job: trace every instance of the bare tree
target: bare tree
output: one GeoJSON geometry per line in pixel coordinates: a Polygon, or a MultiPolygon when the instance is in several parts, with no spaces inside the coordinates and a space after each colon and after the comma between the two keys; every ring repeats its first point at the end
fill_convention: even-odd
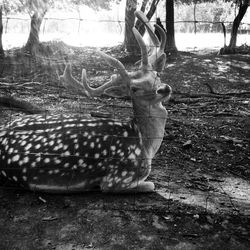
{"type": "Polygon", "coordinates": [[[135,16],[134,14],[136,10],[137,4],[137,0],[128,0],[126,1],[125,16],[125,27],[124,46],[125,50],[129,53],[138,53],[139,49],[138,44],[136,40],[132,31],[135,21],[135,16]]]}
{"type": "MultiPolygon", "coordinates": [[[[159,2],[159,0],[153,0],[151,3],[149,10],[146,15],[147,19],[150,20],[151,20],[151,19],[155,12],[158,4],[159,2]]],[[[145,27],[140,20],[137,20],[135,27],[137,28],[141,35],[144,35],[145,31],[145,27]]],[[[146,6],[149,1],[148,0],[144,0],[142,4],[141,11],[145,12],[145,10],[146,6]]]]}
{"type": "Polygon", "coordinates": [[[2,13],[2,9],[3,9],[1,4],[0,9],[0,58],[4,57],[4,53],[2,41],[3,27],[2,13]]]}
{"type": "Polygon", "coordinates": [[[172,52],[172,53],[177,51],[176,45],[175,42],[175,38],[174,21],[174,0],[166,0],[166,24],[167,36],[167,40],[165,50],[167,52],[172,52]]]}
{"type": "Polygon", "coordinates": [[[238,4],[239,8],[238,13],[235,18],[233,22],[233,24],[231,32],[231,37],[229,45],[229,49],[232,50],[234,50],[236,46],[237,38],[237,34],[239,26],[247,10],[250,3],[250,0],[237,0],[236,4],[238,4]]]}

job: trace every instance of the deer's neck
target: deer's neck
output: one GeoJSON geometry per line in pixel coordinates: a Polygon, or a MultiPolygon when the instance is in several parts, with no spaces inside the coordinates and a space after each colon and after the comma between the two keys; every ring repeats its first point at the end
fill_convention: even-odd
{"type": "Polygon", "coordinates": [[[167,116],[167,112],[166,110],[161,103],[160,103],[146,107],[140,107],[133,103],[134,107],[134,116],[135,122],[141,134],[142,143],[143,143],[146,155],[146,157],[153,158],[156,153],[158,150],[162,142],[164,135],[165,127],[167,116]]]}

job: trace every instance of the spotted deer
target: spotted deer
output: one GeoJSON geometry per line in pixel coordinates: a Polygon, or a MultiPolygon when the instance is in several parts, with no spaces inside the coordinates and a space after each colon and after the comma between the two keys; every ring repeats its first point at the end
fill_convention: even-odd
{"type": "Polygon", "coordinates": [[[77,115],[49,115],[43,114],[27,116],[20,118],[1,128],[0,135],[0,174],[5,178],[18,184],[22,187],[34,191],[57,193],[68,193],[89,191],[98,189],[104,192],[150,192],[154,190],[154,184],[146,180],[151,170],[151,162],[159,148],[163,139],[167,113],[161,102],[170,98],[171,92],[171,87],[161,82],[158,73],[164,67],[166,57],[162,49],[166,40],[165,33],[156,25],[162,36],[161,43],[156,38],[151,27],[141,11],[134,14],[144,23],[154,43],[158,47],[153,54],[148,55],[146,46],[139,32],[133,27],[133,32],[141,50],[141,66],[137,71],[129,73],[120,61],[104,53],[99,54],[108,64],[117,69],[118,74],[113,75],[109,81],[97,88],[90,88],[84,69],[82,75],[82,81],[77,81],[72,75],[70,65],[67,65],[63,74],[60,79],[68,88],[72,88],[87,96],[97,96],[104,94],[114,97],[131,96],[134,117],[129,121],[122,121],[114,119],[100,118],[88,118],[77,115]]]}

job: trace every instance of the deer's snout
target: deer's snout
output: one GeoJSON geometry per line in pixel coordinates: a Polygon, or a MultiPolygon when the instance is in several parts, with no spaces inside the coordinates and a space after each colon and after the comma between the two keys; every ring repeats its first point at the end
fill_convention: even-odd
{"type": "Polygon", "coordinates": [[[172,92],[172,90],[170,86],[166,84],[165,85],[161,87],[157,90],[157,94],[159,94],[165,97],[170,97],[172,92]]]}

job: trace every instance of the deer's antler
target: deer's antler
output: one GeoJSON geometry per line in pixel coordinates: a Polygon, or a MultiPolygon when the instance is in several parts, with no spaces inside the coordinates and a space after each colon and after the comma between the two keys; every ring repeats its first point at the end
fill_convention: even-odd
{"type": "Polygon", "coordinates": [[[149,21],[142,11],[135,11],[135,16],[144,24],[153,43],[154,48],[152,52],[148,57],[148,61],[152,66],[152,68],[158,72],[160,72],[163,70],[163,66],[162,62],[164,61],[164,66],[166,59],[166,55],[164,51],[166,43],[166,34],[164,30],[158,25],[156,24],[154,25],[157,30],[160,34],[161,40],[160,42],[154,32],[153,28],[150,23],[149,21]]]}
{"type": "Polygon", "coordinates": [[[63,86],[67,89],[73,90],[74,92],[79,93],[81,94],[89,97],[90,95],[88,91],[84,88],[83,84],[76,79],[72,76],[72,68],[71,64],[68,63],[65,68],[64,71],[63,75],[58,75],[59,81],[63,86]]]}
{"type": "MultiPolygon", "coordinates": [[[[72,90],[72,89],[86,96],[99,96],[105,92],[105,90],[113,86],[119,86],[123,85],[127,90],[127,95],[129,95],[129,89],[131,80],[137,73],[128,73],[125,68],[123,64],[118,60],[100,51],[98,51],[99,54],[107,63],[118,71],[119,75],[112,75],[110,80],[99,87],[95,88],[90,87],[87,78],[85,70],[83,68],[82,74],[82,78],[81,83],[72,76],[72,70],[70,65],[68,64],[65,69],[63,75],[59,77],[60,80],[65,87],[72,90]]],[[[141,69],[145,71],[153,69],[159,72],[162,71],[165,64],[166,56],[164,52],[166,41],[166,35],[159,25],[155,25],[156,29],[160,32],[161,39],[160,43],[154,32],[152,27],[142,11],[135,12],[135,16],[143,22],[155,47],[151,55],[148,55],[147,47],[141,35],[135,27],[132,30],[141,50],[141,69]]]]}

